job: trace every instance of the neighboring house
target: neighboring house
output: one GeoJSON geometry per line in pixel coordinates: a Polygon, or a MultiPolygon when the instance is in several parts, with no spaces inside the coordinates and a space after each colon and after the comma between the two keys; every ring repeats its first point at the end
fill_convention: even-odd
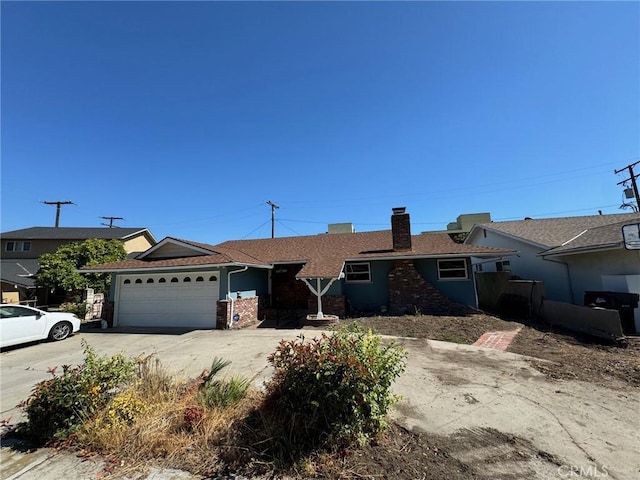
{"type": "Polygon", "coordinates": [[[122,326],[184,326],[202,328],[229,325],[249,301],[256,312],[250,315],[258,318],[290,311],[298,313],[319,312],[344,316],[351,312],[447,314],[466,310],[465,306],[477,306],[470,257],[495,258],[515,253],[509,250],[457,244],[446,234],[411,235],[409,214],[399,207],[391,217],[392,230],[354,233],[352,228],[339,228],[337,233],[269,239],[228,241],[214,246],[168,237],[134,259],[87,268],[82,271],[113,273],[111,298],[114,302],[114,324],[122,326]]]}
{"type": "Polygon", "coordinates": [[[1,287],[3,300],[18,301],[33,298],[35,294],[35,284],[34,277],[39,268],[38,257],[44,253],[54,253],[61,245],[93,239],[116,239],[122,241],[126,252],[130,255],[136,255],[146,250],[158,242],[147,228],[94,228],[72,227],[34,227],[0,233],[1,243],[1,287]]]}
{"type": "MultiPolygon", "coordinates": [[[[475,225],[464,244],[470,245],[512,249],[518,251],[518,255],[496,261],[474,260],[476,271],[510,271],[512,275],[523,279],[544,281],[547,298],[558,301],[583,305],[586,291],[614,291],[630,293],[640,293],[640,251],[625,249],[622,236],[622,225],[640,222],[640,216],[636,213],[620,214],[540,219],[486,223],[475,225]]],[[[639,312],[636,308],[636,325],[640,328],[639,312]]]]}

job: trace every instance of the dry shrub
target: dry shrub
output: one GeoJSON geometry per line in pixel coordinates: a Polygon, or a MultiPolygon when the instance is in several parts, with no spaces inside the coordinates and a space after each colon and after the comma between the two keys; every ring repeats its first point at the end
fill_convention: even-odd
{"type": "Polygon", "coordinates": [[[160,466],[186,470],[195,474],[206,475],[216,472],[219,467],[219,450],[227,445],[237,422],[242,421],[258,401],[259,395],[250,391],[245,398],[232,405],[210,407],[203,405],[202,387],[206,384],[205,379],[211,379],[210,372],[205,372],[196,380],[189,382],[174,380],[155,357],[150,356],[139,361],[138,370],[139,380],[131,388],[117,397],[94,418],[86,422],[77,436],[77,442],[85,448],[96,451],[108,456],[115,456],[127,466],[119,473],[144,471],[152,461],[160,466]]]}

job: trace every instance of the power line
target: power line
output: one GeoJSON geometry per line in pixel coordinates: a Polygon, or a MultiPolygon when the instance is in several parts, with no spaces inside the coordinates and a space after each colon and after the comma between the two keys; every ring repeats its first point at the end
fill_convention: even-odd
{"type": "Polygon", "coordinates": [[[250,236],[252,234],[257,231],[263,227],[270,222],[268,220],[266,221],[258,227],[253,230],[246,235],[242,238],[243,240],[250,236]]]}
{"type": "Polygon", "coordinates": [[[56,209],[55,228],[59,227],[60,214],[62,205],[72,205],[70,204],[76,205],[74,202],[70,201],[42,201],[41,203],[49,205],[56,205],[56,209]]]}

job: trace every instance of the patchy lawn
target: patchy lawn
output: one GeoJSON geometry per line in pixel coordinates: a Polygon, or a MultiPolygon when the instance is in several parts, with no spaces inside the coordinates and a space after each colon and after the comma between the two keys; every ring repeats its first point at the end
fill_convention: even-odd
{"type": "Polygon", "coordinates": [[[625,346],[586,335],[546,325],[505,320],[495,316],[484,314],[475,314],[467,316],[431,316],[425,315],[394,317],[386,316],[366,317],[346,320],[356,322],[381,334],[405,337],[424,338],[472,345],[484,332],[507,330],[513,330],[522,327],[507,351],[545,360],[550,362],[531,362],[534,367],[552,379],[574,379],[612,387],[622,384],[636,387],[640,386],[640,337],[630,338],[625,346]]]}

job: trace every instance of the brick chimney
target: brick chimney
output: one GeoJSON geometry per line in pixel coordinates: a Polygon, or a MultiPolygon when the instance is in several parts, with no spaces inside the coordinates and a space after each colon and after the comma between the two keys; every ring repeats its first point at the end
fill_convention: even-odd
{"type": "Polygon", "coordinates": [[[392,236],[393,244],[393,250],[396,251],[411,250],[412,246],[411,241],[410,216],[406,211],[406,207],[397,207],[392,209],[393,213],[391,217],[392,236]]]}

